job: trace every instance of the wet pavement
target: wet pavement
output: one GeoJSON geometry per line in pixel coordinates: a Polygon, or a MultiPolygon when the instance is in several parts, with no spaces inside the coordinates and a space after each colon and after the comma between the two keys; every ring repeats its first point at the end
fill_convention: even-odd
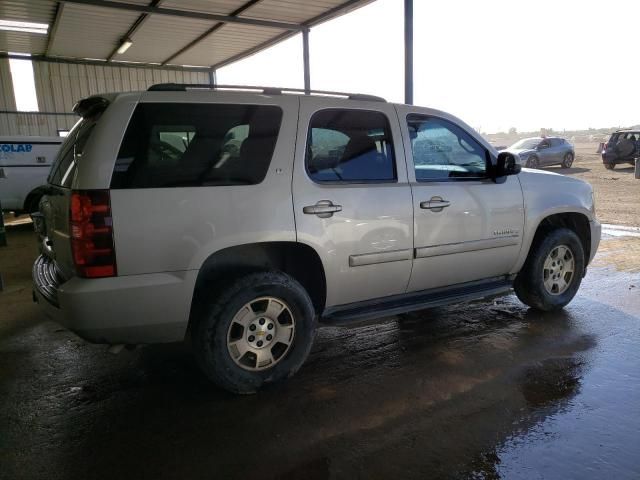
{"type": "MultiPolygon", "coordinates": [[[[409,316],[349,327],[321,328],[309,360],[292,380],[252,396],[232,396],[209,384],[196,367],[185,345],[156,345],[110,353],[107,346],[89,344],[54,323],[44,321],[29,300],[27,273],[11,268],[7,289],[0,297],[0,478],[75,478],[257,478],[310,479],[341,478],[523,478],[640,479],[640,254],[640,238],[629,236],[607,237],[575,300],[562,313],[544,314],[527,309],[513,296],[419,312],[409,316]]],[[[29,240],[17,230],[8,237],[14,248],[29,240]]],[[[17,265],[25,262],[20,255],[5,255],[0,260],[17,265]]]]}

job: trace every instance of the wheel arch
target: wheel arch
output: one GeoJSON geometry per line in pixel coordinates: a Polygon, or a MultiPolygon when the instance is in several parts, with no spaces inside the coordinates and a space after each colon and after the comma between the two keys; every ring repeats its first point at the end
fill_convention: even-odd
{"type": "Polygon", "coordinates": [[[194,289],[189,320],[189,327],[194,317],[198,315],[200,307],[207,304],[207,300],[218,290],[237,278],[254,272],[278,270],[288,274],[298,281],[305,289],[312,301],[315,310],[319,315],[324,310],[326,299],[326,280],[324,268],[320,257],[312,247],[298,242],[284,241],[274,241],[239,245],[222,249],[210,255],[203,263],[199,271],[194,289]]]}
{"type": "Polygon", "coordinates": [[[589,261],[591,250],[591,231],[589,218],[586,214],[576,211],[567,211],[563,212],[551,213],[541,217],[536,226],[535,232],[526,246],[526,255],[522,255],[517,270],[521,269],[529,255],[532,248],[540,238],[547,232],[553,229],[562,228],[567,228],[575,232],[580,240],[584,251],[585,259],[585,264],[589,261]]]}
{"type": "Polygon", "coordinates": [[[39,203],[40,199],[46,194],[46,186],[38,186],[30,191],[26,196],[23,205],[23,212],[28,213],[32,213],[38,211],[39,203]]]}

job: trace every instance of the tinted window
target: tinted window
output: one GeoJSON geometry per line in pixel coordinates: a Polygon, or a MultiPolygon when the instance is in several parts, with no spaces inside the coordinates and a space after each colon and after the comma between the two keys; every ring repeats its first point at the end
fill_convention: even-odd
{"type": "Polygon", "coordinates": [[[443,119],[413,115],[409,115],[408,122],[416,177],[417,181],[426,180],[436,180],[452,178],[484,178],[486,174],[486,169],[488,153],[473,137],[456,125],[443,119]]]}
{"type": "Polygon", "coordinates": [[[279,107],[246,105],[209,104],[146,103],[138,105],[125,134],[118,156],[112,179],[112,188],[146,188],[223,185],[246,185],[260,183],[265,178],[274,150],[283,114],[279,107]]]}
{"type": "Polygon", "coordinates": [[[394,181],[396,177],[395,162],[388,118],[380,112],[357,110],[341,110],[333,109],[320,111],[313,116],[310,123],[306,163],[309,175],[315,182],[348,182],[357,183],[394,181]]]}
{"type": "Polygon", "coordinates": [[[66,187],[70,187],[72,183],[78,163],[80,162],[86,143],[96,123],[96,120],[83,119],[75,125],[63,143],[50,172],[48,179],[50,184],[66,187]]]}

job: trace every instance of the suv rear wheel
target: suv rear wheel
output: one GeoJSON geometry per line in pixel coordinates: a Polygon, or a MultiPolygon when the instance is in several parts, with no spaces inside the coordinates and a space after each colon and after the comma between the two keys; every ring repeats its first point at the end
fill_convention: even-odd
{"type": "Polygon", "coordinates": [[[566,228],[559,228],[550,231],[536,239],[523,268],[516,278],[514,285],[515,293],[522,302],[531,307],[545,311],[549,311],[561,309],[571,301],[577,292],[584,274],[585,263],[584,252],[581,242],[575,232],[566,228]]]}
{"type": "Polygon", "coordinates": [[[565,168],[570,168],[572,165],[574,159],[574,155],[572,153],[569,153],[565,154],[562,164],[562,167],[565,168]]]}
{"type": "Polygon", "coordinates": [[[207,377],[219,386],[234,393],[254,393],[265,384],[279,381],[291,376],[298,370],[308,356],[315,334],[316,318],[312,303],[306,291],[295,279],[281,272],[262,272],[244,276],[222,291],[214,302],[202,311],[194,326],[192,337],[196,359],[200,367],[207,377]]]}
{"type": "Polygon", "coordinates": [[[604,165],[605,169],[609,170],[613,170],[615,168],[615,164],[613,163],[604,163],[604,165]]]}

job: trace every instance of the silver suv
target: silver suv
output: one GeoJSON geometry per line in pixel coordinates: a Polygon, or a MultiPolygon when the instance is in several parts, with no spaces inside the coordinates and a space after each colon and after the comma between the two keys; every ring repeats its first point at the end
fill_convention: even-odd
{"type": "Polygon", "coordinates": [[[271,89],[239,90],[163,83],[143,92],[92,96],[79,102],[74,109],[82,118],[65,141],[49,177],[48,194],[41,203],[41,220],[37,222],[42,253],[33,266],[34,298],[50,316],[92,342],[129,344],[179,341],[189,336],[202,371],[222,388],[245,394],[296,373],[309,353],[318,323],[363,320],[508,292],[512,287],[523,303],[542,310],[560,309],[572,300],[601,239],[590,185],[581,181],[552,173],[522,170],[512,153],[499,153],[465,123],[441,111],[386,102],[378,97],[271,89]]]}

